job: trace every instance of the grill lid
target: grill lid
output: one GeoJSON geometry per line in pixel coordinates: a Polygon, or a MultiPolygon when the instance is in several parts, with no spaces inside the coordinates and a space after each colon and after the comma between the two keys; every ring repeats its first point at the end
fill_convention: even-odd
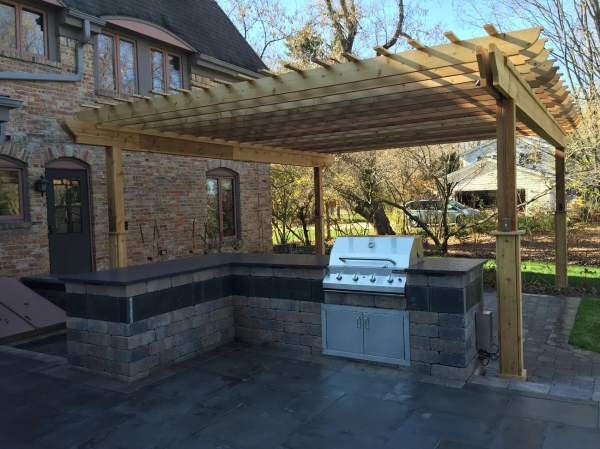
{"type": "Polygon", "coordinates": [[[369,236],[367,237],[338,237],[331,252],[328,273],[323,282],[324,289],[359,291],[395,294],[403,294],[406,281],[405,269],[424,260],[421,236],[369,236]]]}

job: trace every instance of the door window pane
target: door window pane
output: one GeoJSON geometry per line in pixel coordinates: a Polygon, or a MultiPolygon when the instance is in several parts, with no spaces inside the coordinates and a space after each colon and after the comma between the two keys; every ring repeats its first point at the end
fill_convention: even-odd
{"type": "Polygon", "coordinates": [[[207,179],[207,195],[208,199],[207,204],[207,233],[209,238],[214,239],[218,238],[220,234],[219,204],[218,183],[217,179],[207,179]]]}
{"type": "Polygon", "coordinates": [[[17,47],[16,18],[16,10],[14,6],[2,3],[0,3],[0,46],[16,49],[17,47]]]}
{"type": "Polygon", "coordinates": [[[79,208],[73,208],[70,210],[71,228],[71,232],[74,233],[81,233],[82,231],[81,209],[79,208]]]}
{"type": "Polygon", "coordinates": [[[235,223],[234,200],[233,178],[221,178],[221,199],[223,223],[223,237],[231,237],[235,236],[235,223]]]}
{"type": "Polygon", "coordinates": [[[121,83],[121,92],[126,93],[137,93],[136,82],[135,52],[135,47],[134,43],[122,40],[120,40],[120,61],[121,83]]]}
{"type": "Polygon", "coordinates": [[[19,183],[19,172],[14,170],[0,170],[0,217],[4,216],[8,217],[21,215],[21,205],[19,183]]]}
{"type": "Polygon", "coordinates": [[[45,53],[44,35],[44,16],[40,13],[23,9],[22,12],[21,22],[22,30],[22,49],[27,52],[42,55],[45,53]]]}
{"type": "MultiPolygon", "coordinates": [[[[169,87],[175,87],[180,88],[182,87],[181,82],[181,60],[178,56],[170,55],[168,57],[169,80],[170,82],[169,87]]],[[[173,91],[170,93],[176,94],[178,91],[173,91]]]]}
{"type": "Polygon", "coordinates": [[[116,90],[115,75],[114,39],[111,35],[99,34],[98,37],[98,54],[99,84],[102,89],[116,90]]]}
{"type": "Polygon", "coordinates": [[[63,208],[55,210],[55,232],[58,234],[64,234],[68,233],[68,210],[63,208]]]}
{"type": "Polygon", "coordinates": [[[152,85],[153,90],[161,92],[165,92],[164,83],[165,85],[164,60],[164,55],[162,51],[151,50],[151,55],[152,85]]]}
{"type": "Polygon", "coordinates": [[[53,179],[54,193],[54,202],[56,206],[62,206],[81,205],[81,192],[79,179],[53,179]]]}

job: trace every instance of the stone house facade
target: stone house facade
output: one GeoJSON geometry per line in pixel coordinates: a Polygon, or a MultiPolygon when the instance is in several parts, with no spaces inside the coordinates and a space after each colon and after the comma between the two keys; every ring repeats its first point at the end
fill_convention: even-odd
{"type": "MultiPolygon", "coordinates": [[[[129,100],[132,95],[151,96],[150,90],[166,92],[172,87],[191,90],[214,84],[213,79],[235,82],[237,74],[256,77],[263,64],[215,2],[208,0],[182,0],[175,5],[166,0],[137,1],[89,0],[0,0],[0,28],[14,27],[14,32],[0,31],[0,96],[23,100],[23,104],[10,112],[10,120],[5,124],[7,139],[0,143],[0,275],[17,278],[46,273],[59,274],[108,269],[108,223],[105,148],[75,145],[59,123],[83,108],[129,100]],[[92,37],[83,49],[82,79],[75,82],[39,80],[7,79],[6,74],[29,73],[72,76],[78,72],[77,47],[87,20],[90,25],[92,37]],[[41,176],[50,182],[47,193],[43,197],[34,184],[41,176]],[[84,260],[75,260],[74,253],[83,254],[84,260]]],[[[128,264],[134,265],[218,251],[268,252],[272,249],[271,234],[270,166],[266,164],[233,162],[129,151],[123,151],[123,166],[127,236],[128,264]]]]}

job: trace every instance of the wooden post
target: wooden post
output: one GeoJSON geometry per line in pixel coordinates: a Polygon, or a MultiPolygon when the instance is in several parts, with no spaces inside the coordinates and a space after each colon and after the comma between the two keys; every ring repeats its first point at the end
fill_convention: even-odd
{"type": "Polygon", "coordinates": [[[111,269],[125,267],[127,266],[127,253],[125,223],[124,200],[123,178],[122,167],[122,152],[121,148],[111,147],[106,147],[106,165],[107,187],[108,212],[109,216],[109,265],[111,269]]]}
{"type": "Polygon", "coordinates": [[[497,146],[498,188],[497,198],[498,202],[498,231],[493,233],[497,238],[497,256],[498,331],[500,360],[497,376],[505,379],[525,381],[526,377],[523,358],[521,270],[520,238],[523,232],[518,230],[516,174],[516,108],[514,99],[504,98],[497,101],[497,146]]]}
{"type": "Polygon", "coordinates": [[[568,286],[567,263],[567,213],[566,202],[565,179],[565,153],[563,148],[557,148],[555,151],[555,182],[556,194],[555,217],[555,260],[556,264],[555,271],[555,284],[557,288],[565,288],[568,286]]]}
{"type": "Polygon", "coordinates": [[[323,171],[322,167],[314,167],[314,180],[315,202],[315,239],[316,255],[325,255],[324,236],[323,204],[323,171]]]}

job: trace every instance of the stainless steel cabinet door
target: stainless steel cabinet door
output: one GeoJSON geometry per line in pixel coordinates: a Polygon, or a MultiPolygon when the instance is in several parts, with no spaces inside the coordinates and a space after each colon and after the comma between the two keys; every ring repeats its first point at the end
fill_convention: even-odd
{"type": "Polygon", "coordinates": [[[405,354],[405,319],[403,316],[373,313],[363,313],[364,339],[364,350],[366,355],[396,359],[408,359],[407,354],[405,354]]]}
{"type": "Polygon", "coordinates": [[[364,353],[363,336],[363,313],[359,312],[338,310],[327,310],[325,314],[326,326],[326,335],[323,335],[323,339],[326,340],[326,346],[331,351],[336,351],[360,354],[364,353]]]}

